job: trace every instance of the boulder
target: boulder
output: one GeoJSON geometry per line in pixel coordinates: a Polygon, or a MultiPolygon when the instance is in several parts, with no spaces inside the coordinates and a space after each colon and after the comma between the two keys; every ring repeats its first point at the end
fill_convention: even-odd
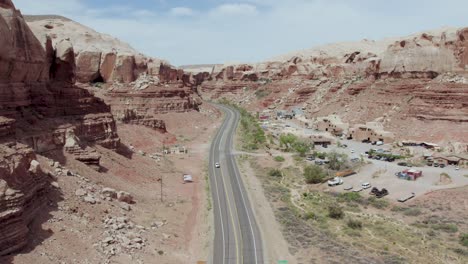
{"type": "Polygon", "coordinates": [[[117,194],[116,190],[115,190],[111,188],[103,188],[101,192],[101,195],[102,193],[105,197],[116,198],[117,198],[117,194]]]}
{"type": "Polygon", "coordinates": [[[133,197],[130,193],[122,191],[118,191],[120,192],[117,192],[117,197],[118,201],[123,202],[129,204],[135,203],[134,202],[133,197]]]}

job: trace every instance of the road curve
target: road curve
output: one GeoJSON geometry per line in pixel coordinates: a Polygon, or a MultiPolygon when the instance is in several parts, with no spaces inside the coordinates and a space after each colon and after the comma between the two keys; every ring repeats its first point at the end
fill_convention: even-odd
{"type": "Polygon", "coordinates": [[[225,106],[217,105],[225,114],[225,119],[217,133],[211,145],[210,152],[209,167],[210,183],[212,195],[215,226],[215,233],[213,251],[213,258],[211,263],[216,264],[263,264],[264,262],[261,236],[253,212],[250,202],[232,151],[233,139],[241,116],[237,110],[225,106]],[[219,163],[221,168],[215,168],[215,163],[219,163]]]}

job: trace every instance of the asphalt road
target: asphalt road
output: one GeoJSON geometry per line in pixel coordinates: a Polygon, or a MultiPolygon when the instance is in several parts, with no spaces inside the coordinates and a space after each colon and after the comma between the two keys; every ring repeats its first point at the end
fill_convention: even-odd
{"type": "Polygon", "coordinates": [[[264,264],[261,236],[256,222],[250,202],[232,151],[233,139],[241,115],[236,110],[223,106],[218,106],[225,114],[225,119],[214,139],[211,146],[209,165],[210,182],[213,204],[215,227],[215,232],[212,264],[264,264]],[[216,162],[220,163],[220,168],[215,168],[216,162]]]}

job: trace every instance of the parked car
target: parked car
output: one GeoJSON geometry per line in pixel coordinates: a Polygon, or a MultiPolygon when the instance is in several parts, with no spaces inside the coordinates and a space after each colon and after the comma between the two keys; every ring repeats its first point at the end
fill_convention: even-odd
{"type": "Polygon", "coordinates": [[[367,189],[371,187],[371,184],[367,182],[363,183],[361,185],[363,189],[367,189]]]}
{"type": "Polygon", "coordinates": [[[439,164],[440,169],[441,168],[444,168],[445,166],[445,164],[439,164]]]}
{"type": "MultiPolygon", "coordinates": [[[[409,165],[405,162],[398,162],[397,165],[400,166],[406,166],[409,165]]],[[[434,166],[436,165],[435,163],[434,166]]]]}
{"type": "Polygon", "coordinates": [[[369,194],[372,195],[376,195],[379,191],[377,187],[373,187],[370,192],[369,194]]]}
{"type": "Polygon", "coordinates": [[[306,159],[306,160],[311,161],[315,160],[315,157],[313,156],[308,156],[306,159]]]}
{"type": "Polygon", "coordinates": [[[375,145],[378,143],[376,142],[375,141],[370,144],[375,145]]]}
{"type": "Polygon", "coordinates": [[[376,197],[379,198],[381,198],[389,194],[388,190],[384,188],[382,190],[376,193],[376,197]]]}
{"type": "Polygon", "coordinates": [[[329,180],[328,182],[328,186],[335,186],[343,184],[343,179],[340,177],[336,177],[332,180],[329,180]]]}
{"type": "Polygon", "coordinates": [[[345,144],[342,144],[341,146],[342,148],[346,148],[349,147],[345,144]]]}
{"type": "Polygon", "coordinates": [[[363,140],[362,139],[362,143],[370,143],[371,141],[367,139],[363,140]]]}
{"type": "Polygon", "coordinates": [[[435,167],[439,167],[439,164],[438,163],[434,163],[433,166],[435,167]]]}
{"type": "Polygon", "coordinates": [[[316,160],[315,163],[317,165],[323,165],[323,161],[316,160]]]}
{"type": "Polygon", "coordinates": [[[215,168],[220,168],[220,164],[219,163],[215,163],[215,168]]]}
{"type": "Polygon", "coordinates": [[[361,159],[357,158],[353,158],[352,157],[351,162],[357,162],[361,159]]]}
{"type": "Polygon", "coordinates": [[[455,170],[457,170],[457,171],[461,169],[458,167],[456,167],[455,170]]]}
{"type": "Polygon", "coordinates": [[[384,144],[383,141],[377,141],[376,144],[378,146],[382,146],[384,144]]]}
{"type": "Polygon", "coordinates": [[[355,151],[353,150],[351,150],[351,153],[355,153],[355,151]]]}

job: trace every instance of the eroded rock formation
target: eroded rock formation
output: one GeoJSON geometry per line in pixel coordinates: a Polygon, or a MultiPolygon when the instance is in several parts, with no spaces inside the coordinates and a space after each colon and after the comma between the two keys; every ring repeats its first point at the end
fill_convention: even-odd
{"type": "Polygon", "coordinates": [[[88,91],[74,85],[76,68],[74,49],[70,42],[66,40],[54,43],[48,37],[42,38],[43,44],[34,36],[20,13],[9,0],[0,0],[0,176],[0,255],[7,254],[19,249],[26,245],[29,231],[28,226],[44,202],[44,193],[47,188],[46,178],[34,154],[63,148],[76,156],[77,159],[89,165],[98,166],[100,157],[90,147],[96,143],[109,148],[116,148],[119,142],[116,132],[115,122],[109,108],[102,100],[95,97],[88,91]],[[74,131],[73,135],[66,131],[74,131]]]}

